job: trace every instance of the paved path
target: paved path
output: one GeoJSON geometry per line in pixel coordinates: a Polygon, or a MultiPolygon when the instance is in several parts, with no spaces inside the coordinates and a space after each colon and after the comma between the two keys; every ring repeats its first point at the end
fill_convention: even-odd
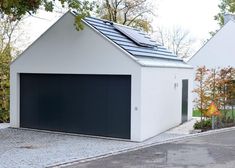
{"type": "Polygon", "coordinates": [[[185,140],[167,144],[157,145],[150,147],[134,151],[112,156],[105,158],[100,159],[71,166],[67,166],[67,168],[132,168],[235,168],[235,130],[231,131],[192,138],[185,140]]]}

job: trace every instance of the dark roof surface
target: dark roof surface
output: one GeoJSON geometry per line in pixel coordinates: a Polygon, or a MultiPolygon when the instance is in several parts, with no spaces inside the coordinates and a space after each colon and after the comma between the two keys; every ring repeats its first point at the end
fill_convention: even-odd
{"type": "Polygon", "coordinates": [[[159,44],[150,38],[147,34],[136,29],[125,26],[110,22],[110,21],[103,20],[91,17],[87,17],[83,20],[88,24],[97,30],[115,43],[133,56],[139,58],[139,57],[152,58],[165,59],[169,60],[182,61],[182,59],[178,57],[163,46],[159,44]]]}

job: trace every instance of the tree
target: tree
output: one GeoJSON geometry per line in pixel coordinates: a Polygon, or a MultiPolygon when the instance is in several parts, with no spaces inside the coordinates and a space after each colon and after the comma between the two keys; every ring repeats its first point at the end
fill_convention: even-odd
{"type": "Polygon", "coordinates": [[[217,124],[222,124],[223,123],[225,124],[234,122],[234,111],[233,107],[235,104],[235,68],[229,67],[213,69],[208,70],[205,66],[197,69],[196,74],[196,76],[195,80],[197,83],[196,89],[193,91],[197,94],[197,98],[195,99],[196,105],[198,110],[204,115],[207,110],[208,106],[212,101],[218,108],[218,110],[223,114],[217,118],[217,124]],[[222,118],[222,123],[221,123],[221,120],[222,118]]]}
{"type": "Polygon", "coordinates": [[[5,122],[9,120],[9,77],[10,79],[9,72],[9,67],[11,60],[11,49],[9,39],[10,41],[11,36],[11,32],[9,29],[9,28],[5,22],[0,22],[1,31],[0,36],[0,122],[5,122]]]}
{"type": "Polygon", "coordinates": [[[11,20],[11,17],[7,16],[0,18],[0,51],[4,51],[6,48],[10,46],[15,42],[16,38],[14,38],[14,31],[15,33],[18,29],[20,24],[20,21],[18,20],[15,21],[11,20]]]}
{"type": "Polygon", "coordinates": [[[223,109],[223,114],[224,114],[223,118],[226,122],[227,116],[227,114],[228,110],[227,109],[231,104],[230,100],[234,98],[234,83],[233,85],[234,77],[234,69],[230,67],[228,67],[221,69],[219,72],[219,76],[218,83],[219,83],[218,87],[220,95],[220,99],[221,109],[223,109]]]}
{"type": "Polygon", "coordinates": [[[235,0],[221,0],[220,4],[217,6],[220,8],[220,12],[215,16],[215,20],[217,20],[219,25],[222,26],[224,25],[224,14],[227,13],[235,13],[235,0]]]}
{"type": "Polygon", "coordinates": [[[196,71],[196,78],[195,76],[196,88],[192,91],[195,92],[197,94],[197,98],[194,101],[196,105],[196,108],[200,111],[201,115],[201,119],[202,121],[202,117],[206,115],[204,114],[208,111],[207,110],[209,103],[210,98],[209,91],[210,88],[209,85],[208,77],[209,71],[204,65],[203,67],[199,67],[196,71]]]}
{"type": "Polygon", "coordinates": [[[10,46],[8,46],[2,51],[0,51],[0,122],[5,122],[9,120],[9,101],[10,86],[9,81],[10,75],[9,71],[10,71],[9,67],[11,60],[11,50],[10,46]]]}
{"type": "Polygon", "coordinates": [[[208,72],[207,80],[208,82],[208,86],[210,91],[209,92],[210,100],[211,100],[215,103],[217,107],[220,107],[220,94],[218,89],[219,85],[219,80],[220,78],[219,73],[220,69],[219,68],[217,69],[210,69],[208,72]]]}
{"type": "Polygon", "coordinates": [[[11,62],[14,58],[13,54],[17,52],[16,51],[13,47],[14,41],[15,40],[14,33],[19,27],[19,20],[14,21],[10,18],[12,17],[4,16],[0,19],[0,122],[4,122],[9,121],[9,112],[10,92],[10,80],[9,82],[10,76],[10,64],[11,62]]]}
{"type": "Polygon", "coordinates": [[[234,114],[235,98],[235,69],[231,67],[230,67],[226,70],[228,70],[227,81],[227,106],[231,107],[232,109],[232,118],[234,122],[234,114]]]}
{"type": "Polygon", "coordinates": [[[180,28],[174,28],[170,30],[171,29],[165,29],[158,27],[156,32],[155,33],[156,40],[164,46],[168,48],[170,50],[175,54],[183,58],[185,58],[189,57],[192,53],[193,52],[192,45],[195,41],[192,37],[191,39],[189,32],[184,30],[180,28]]]}
{"type": "MultiPolygon", "coordinates": [[[[42,7],[47,11],[51,12],[53,11],[55,6],[56,6],[56,1],[54,0],[0,0],[0,14],[3,15],[7,15],[13,21],[20,20],[27,14],[31,15],[35,14],[40,7],[42,7]]],[[[87,0],[58,0],[60,4],[64,7],[66,6],[71,9],[75,10],[77,12],[77,16],[75,22],[76,28],[80,31],[83,27],[82,22],[81,24],[81,19],[89,15],[89,13],[93,8],[94,3],[91,3],[87,0]]]]}
{"type": "Polygon", "coordinates": [[[101,0],[98,4],[96,13],[98,17],[124,25],[130,26],[132,27],[139,28],[147,32],[153,31],[152,30],[151,22],[150,17],[150,15],[153,15],[152,8],[151,4],[146,0],[101,0]]]}

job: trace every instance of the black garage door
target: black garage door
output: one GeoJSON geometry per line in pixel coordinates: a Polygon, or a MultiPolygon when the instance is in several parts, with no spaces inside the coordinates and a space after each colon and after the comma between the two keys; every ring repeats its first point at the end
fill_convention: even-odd
{"type": "Polygon", "coordinates": [[[20,74],[20,127],[57,131],[93,135],[130,139],[130,122],[131,80],[131,76],[127,75],[72,75],[38,74],[20,74]]]}

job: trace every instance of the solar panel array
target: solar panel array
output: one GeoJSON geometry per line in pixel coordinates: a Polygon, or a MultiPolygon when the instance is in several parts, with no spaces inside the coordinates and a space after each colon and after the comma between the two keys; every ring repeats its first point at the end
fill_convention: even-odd
{"type": "Polygon", "coordinates": [[[116,24],[114,24],[115,29],[116,29],[131,39],[139,45],[145,47],[152,47],[156,46],[157,48],[157,46],[156,42],[152,41],[151,41],[150,37],[147,36],[147,34],[144,34],[139,31],[140,30],[134,29],[129,27],[116,24]]]}
{"type": "Polygon", "coordinates": [[[125,26],[120,25],[107,21],[91,17],[86,17],[85,20],[88,24],[97,30],[111,40],[121,47],[129,53],[134,56],[139,57],[143,57],[158,58],[176,60],[180,61],[183,59],[181,59],[171,52],[164,47],[153,40],[146,34],[136,29],[125,26]]]}

